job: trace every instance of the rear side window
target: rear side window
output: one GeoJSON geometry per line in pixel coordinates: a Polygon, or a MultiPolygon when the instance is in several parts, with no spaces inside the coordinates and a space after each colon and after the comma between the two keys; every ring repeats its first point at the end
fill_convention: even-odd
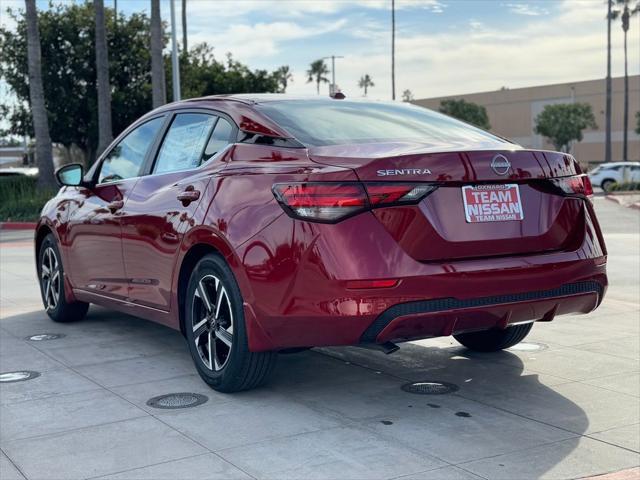
{"type": "Polygon", "coordinates": [[[195,113],[186,113],[176,115],[163,141],[155,163],[154,174],[189,169],[199,166],[203,157],[203,152],[211,131],[217,119],[214,115],[195,113]]]}
{"type": "Polygon", "coordinates": [[[233,126],[228,121],[223,118],[219,118],[203,154],[203,162],[206,162],[223,149],[231,142],[231,136],[234,130],[233,126]]]}
{"type": "Polygon", "coordinates": [[[463,146],[470,141],[476,143],[480,142],[492,146],[504,146],[508,142],[487,132],[462,122],[424,108],[406,104],[377,102],[360,102],[326,99],[328,100],[290,100],[267,102],[257,105],[256,108],[271,118],[304,144],[314,146],[401,141],[412,141],[429,144],[446,144],[453,147],[463,146]]]}
{"type": "Polygon", "coordinates": [[[112,149],[101,165],[97,183],[103,183],[135,177],[139,175],[146,156],[156,137],[164,121],[164,117],[158,117],[147,122],[136,128],[132,131],[112,149]]]}

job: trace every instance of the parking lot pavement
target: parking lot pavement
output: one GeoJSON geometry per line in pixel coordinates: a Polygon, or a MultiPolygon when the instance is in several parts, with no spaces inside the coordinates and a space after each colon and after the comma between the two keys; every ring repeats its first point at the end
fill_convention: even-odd
{"type": "Polygon", "coordinates": [[[0,479],[59,479],[92,478],[134,479],[331,478],[475,479],[578,478],[625,470],[623,478],[638,478],[630,468],[640,465],[640,217],[639,213],[599,198],[595,200],[609,249],[610,289],[603,305],[591,315],[558,318],[553,323],[536,325],[523,347],[493,354],[470,353],[449,338],[412,342],[391,356],[356,348],[321,349],[282,356],[272,381],[267,388],[233,395],[216,394],[196,376],[181,334],[157,325],[92,306],[87,320],[74,324],[54,324],[42,312],[36,281],[30,232],[0,232],[0,372],[31,370],[41,374],[32,380],[0,384],[0,479]],[[146,405],[150,398],[173,392],[190,392],[208,396],[207,403],[183,410],[156,409],[146,405]],[[410,381],[444,381],[460,387],[455,393],[429,396],[406,393],[399,387],[410,381]],[[26,337],[44,333],[65,335],[55,340],[29,342],[26,337]]]}

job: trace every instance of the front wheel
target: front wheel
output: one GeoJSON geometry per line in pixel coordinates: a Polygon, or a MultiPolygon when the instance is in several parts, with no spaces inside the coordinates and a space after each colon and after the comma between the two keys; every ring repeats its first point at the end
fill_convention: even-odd
{"type": "Polygon", "coordinates": [[[515,325],[502,330],[491,330],[454,335],[455,339],[464,346],[472,350],[484,352],[493,352],[505,349],[514,346],[523,340],[531,330],[533,323],[526,323],[528,324],[515,325]]]}
{"type": "Polygon", "coordinates": [[[249,352],[243,309],[243,304],[241,294],[234,277],[226,263],[219,255],[211,254],[200,259],[191,275],[187,290],[185,302],[185,331],[191,354],[197,370],[201,377],[209,386],[218,391],[230,393],[255,388],[265,383],[275,364],[277,356],[276,352],[249,352]]]}
{"type": "Polygon", "coordinates": [[[71,322],[80,320],[84,318],[89,308],[89,304],[84,302],[69,302],[66,300],[64,279],[64,272],[58,247],[54,236],[50,234],[46,236],[41,245],[38,257],[38,271],[42,298],[44,307],[46,312],[51,319],[57,322],[71,322]]]}

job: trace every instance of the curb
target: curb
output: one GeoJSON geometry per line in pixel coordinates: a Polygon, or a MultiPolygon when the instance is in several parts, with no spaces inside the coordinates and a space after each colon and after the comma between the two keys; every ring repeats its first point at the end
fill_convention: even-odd
{"type": "Polygon", "coordinates": [[[0,230],[35,230],[37,223],[33,222],[0,222],[0,230]]]}
{"type": "Polygon", "coordinates": [[[627,208],[635,209],[640,210],[640,202],[632,203],[634,204],[625,205],[625,204],[620,197],[613,195],[608,194],[604,196],[604,198],[627,208]]]}

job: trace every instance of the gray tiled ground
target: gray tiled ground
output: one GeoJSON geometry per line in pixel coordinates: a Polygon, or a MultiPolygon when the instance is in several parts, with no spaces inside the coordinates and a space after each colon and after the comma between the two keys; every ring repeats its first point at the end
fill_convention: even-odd
{"type": "Polygon", "coordinates": [[[605,304],[591,315],[560,318],[549,324],[536,325],[528,340],[546,344],[548,349],[532,352],[515,350],[485,355],[466,351],[450,338],[414,342],[391,356],[358,348],[325,349],[281,357],[272,382],[267,388],[235,395],[219,394],[209,389],[196,375],[181,335],[164,327],[94,307],[85,321],[75,324],[54,324],[42,313],[35,284],[30,240],[22,233],[0,232],[0,372],[18,369],[38,370],[42,376],[27,382],[0,385],[0,479],[112,478],[116,479],[389,478],[446,480],[576,478],[619,470],[640,465],[640,214],[597,198],[597,206],[610,251],[609,271],[611,284],[605,304]],[[158,410],[145,405],[149,398],[166,393],[187,391],[208,395],[209,402],[190,410],[158,410]],[[461,389],[452,395],[426,397],[404,393],[399,387],[408,380],[436,379],[457,384],[461,389]],[[41,333],[62,333],[66,337],[50,342],[28,342],[24,337],[41,333]]]}

